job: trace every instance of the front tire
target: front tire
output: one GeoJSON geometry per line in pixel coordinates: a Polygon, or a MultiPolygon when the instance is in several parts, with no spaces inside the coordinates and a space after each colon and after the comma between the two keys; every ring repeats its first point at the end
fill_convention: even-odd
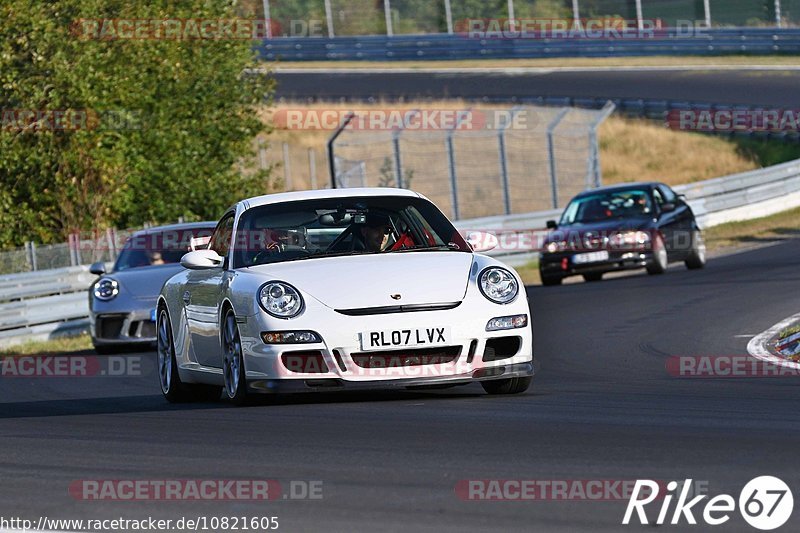
{"type": "Polygon", "coordinates": [[[656,234],[653,240],[652,248],[653,258],[652,262],[646,267],[648,274],[653,275],[657,275],[664,274],[666,271],[668,263],[668,259],[666,247],[663,238],[660,234],[656,234]]]}
{"type": "Polygon", "coordinates": [[[706,246],[700,232],[696,231],[693,236],[692,248],[690,253],[685,262],[686,267],[691,270],[704,268],[706,264],[706,246]]]}
{"type": "Polygon", "coordinates": [[[528,376],[526,377],[519,377],[487,381],[482,381],[481,384],[486,393],[493,395],[502,395],[517,394],[525,392],[530,387],[532,380],[532,376],[528,376]]]}
{"type": "Polygon", "coordinates": [[[240,337],[233,309],[228,309],[223,321],[223,371],[225,396],[236,405],[245,405],[249,399],[247,392],[245,370],[240,337]]]}
{"type": "Polygon", "coordinates": [[[177,367],[173,337],[171,327],[166,309],[162,307],[159,311],[157,327],[157,357],[159,376],[162,394],[171,403],[179,403],[189,401],[191,397],[187,389],[181,381],[177,367]]]}
{"type": "Polygon", "coordinates": [[[217,386],[198,384],[183,384],[178,371],[173,337],[171,327],[166,309],[162,307],[159,311],[157,326],[157,361],[162,394],[171,403],[181,403],[195,401],[215,401],[219,400],[221,388],[217,386]]]}

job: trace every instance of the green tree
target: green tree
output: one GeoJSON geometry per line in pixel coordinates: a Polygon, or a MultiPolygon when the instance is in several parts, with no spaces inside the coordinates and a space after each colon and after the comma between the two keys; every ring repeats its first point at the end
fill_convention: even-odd
{"type": "Polygon", "coordinates": [[[62,240],[67,232],[109,226],[137,226],[146,221],[172,221],[183,215],[186,219],[216,218],[224,208],[243,196],[270,191],[269,172],[241,171],[254,158],[254,138],[266,128],[257,117],[257,108],[272,97],[273,81],[267,76],[244,73],[256,62],[251,39],[186,40],[166,39],[93,39],[74,31],[81,19],[230,19],[235,17],[234,1],[156,0],[147,3],[124,0],[5,0],[0,7],[0,109],[3,113],[0,134],[0,246],[12,246],[31,239],[43,242],[62,240]],[[77,128],[30,127],[30,120],[18,120],[25,111],[64,111],[82,126],[77,128]]]}

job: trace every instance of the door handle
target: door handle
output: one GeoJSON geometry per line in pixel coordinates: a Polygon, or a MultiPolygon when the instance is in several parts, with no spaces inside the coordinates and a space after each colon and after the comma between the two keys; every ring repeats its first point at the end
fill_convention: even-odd
{"type": "Polygon", "coordinates": [[[183,302],[188,305],[189,304],[191,299],[191,295],[189,291],[185,291],[182,296],[183,302]]]}

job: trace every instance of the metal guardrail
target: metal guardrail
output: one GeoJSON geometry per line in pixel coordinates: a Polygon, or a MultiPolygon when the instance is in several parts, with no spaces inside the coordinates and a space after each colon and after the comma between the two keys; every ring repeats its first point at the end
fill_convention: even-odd
{"type": "Polygon", "coordinates": [[[87,265],[30,272],[0,276],[0,346],[18,343],[22,339],[46,338],[55,333],[80,331],[88,327],[88,303],[87,290],[96,277],[88,271],[87,265]]]}
{"type": "MultiPolygon", "coordinates": [[[[767,216],[786,210],[800,207],[800,159],[762,169],[675,187],[675,191],[686,196],[701,228],[706,228],[729,222],[750,220],[767,216]]],[[[562,210],[550,210],[509,216],[499,216],[460,221],[454,223],[459,230],[495,231],[499,234],[513,234],[517,235],[544,230],[547,220],[558,219],[562,210]]],[[[536,243],[535,239],[511,239],[519,247],[513,251],[499,249],[488,253],[513,266],[518,266],[526,263],[537,256],[538,250],[525,248],[521,243],[536,243]]]]}
{"type": "Polygon", "coordinates": [[[422,35],[333,37],[284,37],[265,40],[256,47],[262,59],[267,61],[398,60],[506,59],[551,57],[622,57],[664,55],[706,55],[800,53],[800,29],[757,28],[705,29],[692,35],[683,35],[673,28],[647,38],[577,38],[573,39],[471,38],[467,35],[430,34],[422,35]]]}
{"type": "MultiPolygon", "coordinates": [[[[46,337],[55,333],[85,329],[88,324],[88,302],[86,290],[94,278],[85,266],[0,276],[0,346],[16,343],[23,339],[46,337]]],[[[702,227],[708,227],[735,220],[745,220],[757,218],[800,206],[800,159],[763,169],[676,187],[676,191],[686,196],[702,227]]],[[[499,232],[524,233],[543,229],[547,220],[559,218],[560,209],[521,214],[489,217],[458,221],[454,224],[460,230],[491,230],[499,232]]],[[[501,250],[490,254],[512,265],[523,264],[536,256],[536,250],[529,249],[511,253],[501,250]]]]}
{"type": "Polygon", "coordinates": [[[753,171],[676,187],[676,191],[686,196],[696,215],[701,227],[710,227],[728,222],[758,218],[800,206],[800,159],[786,163],[753,171]]]}

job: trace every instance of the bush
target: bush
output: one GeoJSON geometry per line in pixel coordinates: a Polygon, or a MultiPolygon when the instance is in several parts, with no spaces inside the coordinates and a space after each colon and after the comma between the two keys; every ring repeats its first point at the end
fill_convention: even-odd
{"type": "Polygon", "coordinates": [[[272,93],[273,81],[265,76],[244,76],[243,69],[256,62],[251,40],[102,40],[81,38],[70,31],[79,19],[221,19],[234,17],[233,1],[161,0],[143,3],[120,0],[7,0],[0,7],[0,107],[3,111],[3,127],[0,131],[1,247],[16,246],[27,240],[47,242],[64,240],[68,232],[110,226],[133,227],[148,221],[175,221],[180,215],[188,219],[216,218],[223,209],[242,196],[265,192],[270,187],[268,172],[238,172],[253,154],[255,136],[265,129],[255,111],[272,93]],[[80,129],[24,128],[14,121],[21,111],[66,111],[66,117],[84,118],[80,129]]]}

